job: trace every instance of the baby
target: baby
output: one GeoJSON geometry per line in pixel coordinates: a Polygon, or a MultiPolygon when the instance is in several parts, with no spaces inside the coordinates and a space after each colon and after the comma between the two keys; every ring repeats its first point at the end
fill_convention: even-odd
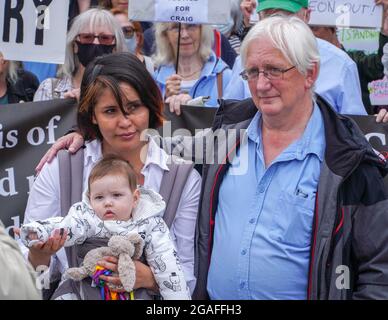
{"type": "Polygon", "coordinates": [[[154,275],[160,291],[161,296],[165,299],[190,299],[190,294],[167,226],[162,218],[165,207],[165,203],[159,194],[151,190],[143,188],[137,189],[135,172],[127,162],[111,155],[100,161],[91,171],[88,182],[88,191],[84,194],[83,201],[73,205],[66,217],[54,217],[46,220],[29,223],[22,226],[20,237],[24,244],[29,247],[38,242],[46,242],[55,229],[62,229],[67,230],[67,238],[64,246],[70,246],[83,243],[87,239],[92,237],[109,238],[114,235],[125,235],[136,232],[145,240],[144,252],[146,260],[154,275]],[[170,280],[173,275],[174,281],[170,280]]]}

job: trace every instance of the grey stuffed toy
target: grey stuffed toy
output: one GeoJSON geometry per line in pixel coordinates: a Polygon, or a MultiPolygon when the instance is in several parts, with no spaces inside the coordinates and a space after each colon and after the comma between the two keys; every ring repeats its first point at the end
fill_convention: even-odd
{"type": "Polygon", "coordinates": [[[69,268],[66,272],[66,277],[76,281],[80,281],[88,276],[93,276],[96,270],[97,262],[105,256],[113,256],[118,258],[118,275],[123,286],[119,286],[107,283],[108,287],[112,290],[119,290],[124,289],[128,292],[132,292],[135,283],[136,275],[135,265],[133,259],[139,259],[142,254],[144,246],[144,242],[140,235],[135,233],[124,236],[115,235],[111,237],[107,247],[102,247],[91,250],[86,254],[81,267],[75,268],[69,268]]]}

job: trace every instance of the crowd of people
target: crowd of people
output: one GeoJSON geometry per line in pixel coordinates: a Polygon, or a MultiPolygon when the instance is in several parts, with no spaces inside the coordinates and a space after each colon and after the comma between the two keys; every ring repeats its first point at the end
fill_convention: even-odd
{"type": "Polygon", "coordinates": [[[22,273],[25,279],[12,288],[0,286],[0,298],[90,299],[99,297],[99,289],[90,277],[80,283],[67,277],[68,267],[78,267],[91,249],[107,245],[110,237],[138,234],[143,245],[142,258],[134,261],[136,277],[132,292],[127,292],[120,276],[125,270],[117,256],[109,255],[98,260],[98,267],[109,271],[98,278],[127,299],[206,299],[219,300],[242,299],[300,299],[388,299],[388,209],[388,194],[383,178],[388,172],[388,164],[377,155],[356,125],[347,115],[376,115],[376,122],[388,122],[388,110],[371,106],[366,84],[384,76],[384,47],[388,38],[388,0],[375,0],[384,13],[377,54],[347,52],[337,39],[335,27],[309,25],[311,11],[306,0],[231,0],[231,14],[226,25],[159,23],[152,25],[128,20],[128,1],[73,1],[66,43],[66,62],[57,68],[57,75],[36,75],[22,68],[22,64],[0,58],[0,104],[70,98],[77,98],[77,123],[68,134],[58,139],[37,166],[38,174],[30,192],[21,229],[14,229],[19,238],[20,253],[12,239],[0,236],[0,247],[5,240],[20,268],[14,269],[7,260],[11,253],[0,251],[0,261],[11,279],[22,273]],[[187,103],[217,109],[212,127],[192,137],[157,137],[146,132],[162,126],[164,106],[179,116],[187,103]],[[43,266],[50,286],[41,292],[33,288],[33,271],[43,266]],[[78,181],[71,181],[70,189],[80,191],[67,194],[63,184],[71,170],[77,170],[78,181]],[[197,150],[199,145],[203,152],[188,160],[183,150],[197,150]],[[345,269],[345,281],[338,281],[339,271],[345,269]],[[76,163],[66,167],[63,159],[68,158],[76,163]],[[251,17],[256,11],[259,19],[253,23],[251,17]]]}

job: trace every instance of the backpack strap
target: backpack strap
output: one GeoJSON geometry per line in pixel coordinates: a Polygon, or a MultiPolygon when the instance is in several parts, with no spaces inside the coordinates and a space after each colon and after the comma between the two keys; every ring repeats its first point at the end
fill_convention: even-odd
{"type": "Polygon", "coordinates": [[[165,171],[162,178],[161,185],[159,192],[163,198],[166,203],[166,209],[163,218],[168,227],[170,228],[175,218],[176,214],[180,201],[182,193],[187,181],[189,175],[193,169],[193,163],[188,161],[182,162],[182,160],[178,161],[174,161],[178,158],[173,156],[169,158],[170,160],[168,165],[169,171],[165,171]]]}
{"type": "Polygon", "coordinates": [[[217,74],[217,85],[218,99],[222,99],[223,95],[223,72],[221,72],[217,74]]]}
{"type": "Polygon", "coordinates": [[[78,152],[74,154],[70,154],[67,150],[60,150],[58,153],[59,168],[60,190],[60,196],[61,216],[66,216],[72,204],[81,201],[82,197],[83,181],[84,153],[83,147],[78,152]]]}

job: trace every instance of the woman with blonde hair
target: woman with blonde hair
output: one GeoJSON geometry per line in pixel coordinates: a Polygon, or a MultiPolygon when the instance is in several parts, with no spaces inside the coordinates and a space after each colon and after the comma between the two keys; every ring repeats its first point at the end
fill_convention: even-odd
{"type": "Polygon", "coordinates": [[[185,24],[181,24],[180,29],[178,23],[161,23],[156,25],[155,33],[156,53],[154,58],[156,66],[155,78],[162,92],[166,103],[169,103],[170,111],[180,115],[180,104],[186,104],[191,99],[202,97],[208,101],[204,104],[210,107],[214,107],[218,106],[217,99],[222,97],[224,91],[230,79],[231,71],[227,65],[221,58],[217,58],[212,50],[213,36],[214,38],[213,28],[207,25],[185,24]],[[179,54],[179,61],[177,69],[175,65],[177,60],[179,54]],[[179,34],[180,38],[178,42],[179,34]]]}

